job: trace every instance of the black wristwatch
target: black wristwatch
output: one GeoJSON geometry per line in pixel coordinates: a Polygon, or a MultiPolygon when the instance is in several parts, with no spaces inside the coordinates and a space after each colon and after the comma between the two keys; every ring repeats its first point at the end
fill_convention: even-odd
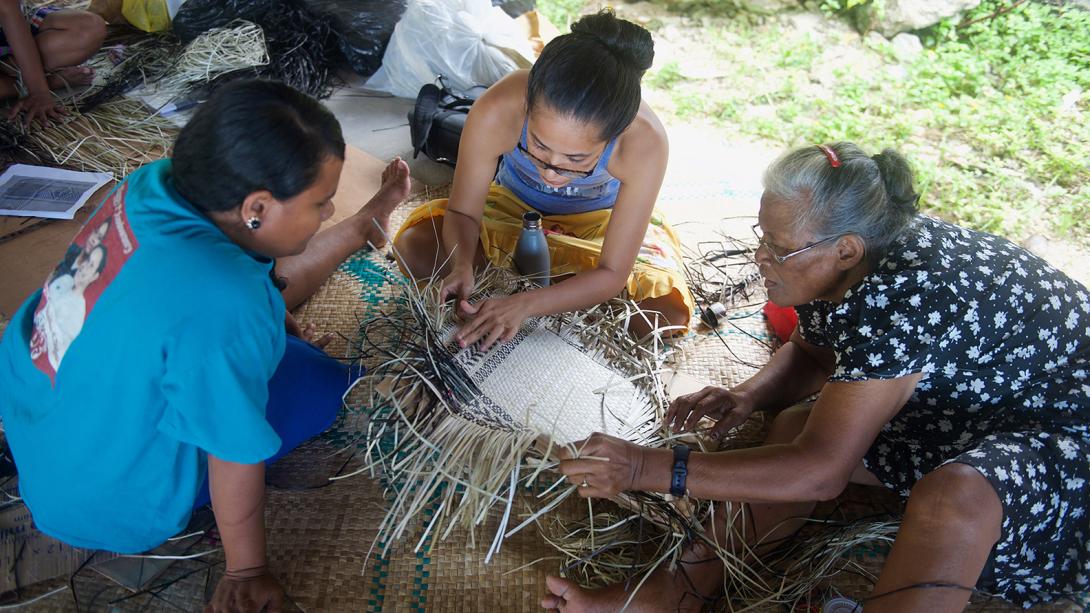
{"type": "Polygon", "coordinates": [[[687,495],[686,483],[687,479],[687,464],[691,449],[687,445],[679,444],[673,447],[673,464],[670,490],[670,494],[676,497],[683,497],[687,495]]]}

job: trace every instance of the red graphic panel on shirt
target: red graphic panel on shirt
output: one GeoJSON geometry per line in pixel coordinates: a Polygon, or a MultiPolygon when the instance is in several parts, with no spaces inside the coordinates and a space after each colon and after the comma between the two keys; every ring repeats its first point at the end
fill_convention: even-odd
{"type": "Polygon", "coordinates": [[[47,280],[34,315],[33,331],[30,342],[30,356],[36,366],[55,383],[56,374],[67,350],[80,333],[85,321],[99,298],[138,247],[138,242],[129,225],[125,207],[126,184],[122,184],[83,227],[70,244],[64,257],[47,280]]]}

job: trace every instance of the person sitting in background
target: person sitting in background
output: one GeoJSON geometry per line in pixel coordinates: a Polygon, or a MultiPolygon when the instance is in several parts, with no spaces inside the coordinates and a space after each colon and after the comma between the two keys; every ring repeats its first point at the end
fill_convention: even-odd
{"type": "MultiPolygon", "coordinates": [[[[891,149],[871,157],[850,142],[797,149],[779,159],[766,171],[759,215],[757,261],[772,303],[796,307],[800,319],[792,337],[755,376],[731,390],[712,386],[673,402],[664,423],[676,431],[692,430],[705,416],[716,421],[710,433],[718,438],[759,410],[774,415],[765,445],[744,450],[687,454],[687,448],[649,449],[596,433],[580,451],[610,461],[564,460],[561,469],[586,497],[611,497],[624,490],[665,492],[730,503],[706,532],[742,556],[744,546],[762,550],[798,531],[818,501],[836,498],[850,482],[889,488],[908,501],[901,527],[872,593],[862,602],[866,612],[962,611],[975,588],[1025,606],[1064,598],[1086,605],[1090,570],[1090,518],[1086,488],[1090,474],[1090,290],[1010,241],[918,214],[912,173],[905,159],[891,149]],[[675,460],[687,467],[672,479],[675,460]],[[813,406],[795,404],[817,393],[813,406]]],[[[693,543],[675,572],[661,569],[642,587],[629,611],[699,610],[707,599],[721,596],[725,567],[706,542],[693,543]]],[[[567,580],[551,577],[543,607],[565,611],[616,611],[627,598],[622,585],[589,591],[567,580]]]]}
{"type": "Polygon", "coordinates": [[[23,113],[27,124],[37,121],[45,122],[59,118],[65,108],[54,99],[51,91],[74,85],[88,85],[94,78],[93,68],[79,66],[100,49],[106,34],[106,22],[97,15],[87,11],[46,7],[36,10],[28,22],[19,0],[0,0],[0,57],[13,55],[18,68],[18,74],[0,74],[0,99],[16,99],[9,113],[9,121],[23,113]]]}
{"type": "Polygon", "coordinates": [[[381,190],[357,214],[316,235],[321,224],[331,216],[346,149],[337,119],[317,102],[281,83],[247,80],[224,85],[199,109],[177,137],[171,159],[148,164],[128,176],[92,215],[73,241],[89,256],[52,277],[65,280],[31,296],[13,317],[0,343],[0,414],[19,474],[20,491],[39,530],[75,546],[131,554],[151,550],[186,527],[193,509],[211,501],[226,559],[226,573],[216,588],[210,611],[278,611],[284,592],[266,566],[264,519],[264,466],[332,425],[354,372],[306,341],[286,333],[287,310],[300,304],[352,253],[370,244],[381,245],[389,214],[409,191],[408,167],[397,159],[385,169],[381,190]]]}

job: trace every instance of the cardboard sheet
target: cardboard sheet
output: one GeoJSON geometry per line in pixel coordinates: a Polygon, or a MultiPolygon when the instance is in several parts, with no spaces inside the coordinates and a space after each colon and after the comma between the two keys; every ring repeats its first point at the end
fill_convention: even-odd
{"type": "MultiPolygon", "coordinates": [[[[336,211],[332,217],[322,225],[323,230],[347,218],[361,209],[380,188],[382,172],[388,163],[364,152],[349,144],[346,148],[346,158],[337,193],[333,199],[336,211]]],[[[412,192],[416,191],[418,185],[414,182],[412,192]]]]}
{"type": "Polygon", "coordinates": [[[73,220],[48,220],[42,223],[35,218],[0,217],[0,316],[10,318],[26,298],[42,285],[44,281],[62,258],[67,247],[84,222],[112,188],[113,182],[100,188],[76,214],[73,220]]]}

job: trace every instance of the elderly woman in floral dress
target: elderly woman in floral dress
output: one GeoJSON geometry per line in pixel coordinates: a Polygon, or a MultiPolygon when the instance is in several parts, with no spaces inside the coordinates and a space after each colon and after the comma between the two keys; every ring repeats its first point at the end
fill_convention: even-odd
{"type": "MultiPolygon", "coordinates": [[[[772,543],[796,531],[817,501],[835,498],[849,482],[888,487],[908,500],[902,525],[876,585],[864,602],[867,611],[960,611],[976,588],[1025,606],[1065,598],[1085,603],[1090,562],[1086,483],[1090,478],[1090,290],[1006,240],[919,215],[909,164],[892,149],[871,157],[849,142],[798,149],[777,160],[766,172],[757,231],[760,241],[756,256],[771,301],[796,307],[800,323],[789,340],[753,378],[732,389],[710,387],[675,401],[665,419],[674,430],[692,430],[704,416],[716,420],[711,435],[721,436],[757,410],[775,414],[765,446],[716,453],[644,448],[596,433],[581,451],[610,461],[570,459],[561,468],[586,496],[609,497],[623,490],[668,491],[733,503],[733,513],[745,515],[746,534],[735,534],[751,544],[772,543]],[[817,392],[813,406],[795,404],[817,392]]],[[[697,610],[722,590],[724,568],[706,544],[694,544],[676,571],[659,569],[628,610],[697,610]]],[[[554,576],[542,606],[563,611],[617,610],[627,597],[620,585],[592,591],[554,576]]]]}

